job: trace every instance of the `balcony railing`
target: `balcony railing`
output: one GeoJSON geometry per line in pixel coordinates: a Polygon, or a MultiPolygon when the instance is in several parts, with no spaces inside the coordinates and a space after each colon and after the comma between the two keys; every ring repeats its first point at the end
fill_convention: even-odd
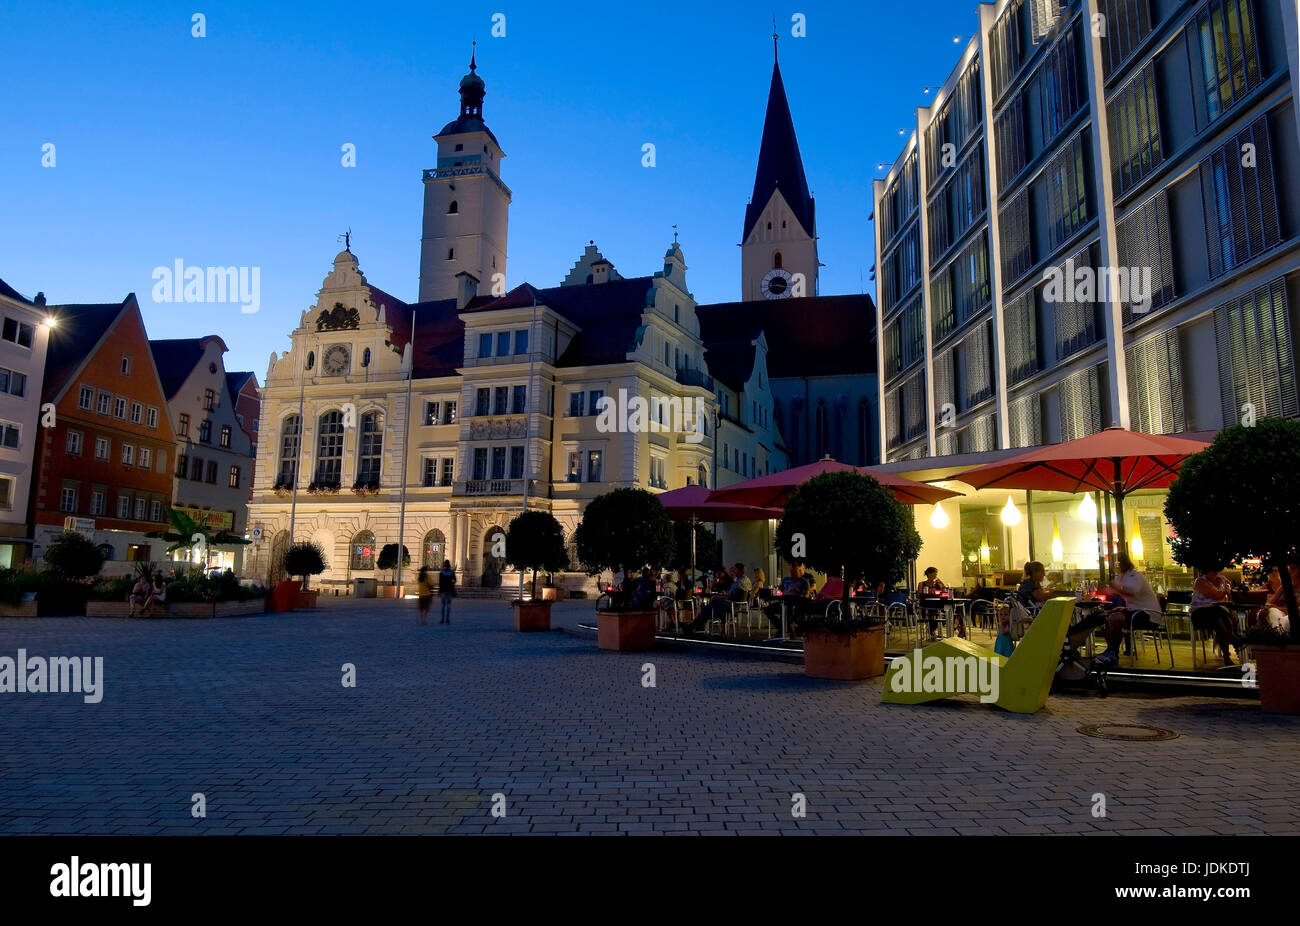
{"type": "Polygon", "coordinates": [[[468,480],[459,484],[462,490],[460,494],[477,496],[492,495],[522,495],[524,480],[520,479],[492,479],[468,480]]]}
{"type": "Polygon", "coordinates": [[[676,379],[678,383],[687,386],[701,387],[711,392],[715,389],[713,377],[700,370],[679,367],[676,371],[676,379]]]}

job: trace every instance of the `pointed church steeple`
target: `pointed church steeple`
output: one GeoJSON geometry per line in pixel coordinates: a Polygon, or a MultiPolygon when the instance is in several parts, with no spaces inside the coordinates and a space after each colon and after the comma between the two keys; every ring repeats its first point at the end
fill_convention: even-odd
{"type": "Polygon", "coordinates": [[[753,191],[745,212],[742,240],[742,299],[746,301],[816,295],[819,264],[817,253],[815,205],[809,189],[778,60],[778,38],[774,25],[773,44],[774,60],[753,191]]]}
{"type": "Polygon", "coordinates": [[[795,130],[778,62],[775,58],[775,39],[774,35],[774,62],[754,187],[746,214],[742,241],[748,238],[758,218],[774,192],[779,189],[806,233],[815,235],[814,202],[809,191],[795,130]]]}

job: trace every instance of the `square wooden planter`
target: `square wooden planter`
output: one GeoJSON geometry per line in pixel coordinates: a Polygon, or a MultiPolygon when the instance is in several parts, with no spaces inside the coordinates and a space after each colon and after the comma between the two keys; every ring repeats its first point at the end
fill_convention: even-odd
{"type": "Polygon", "coordinates": [[[533,632],[550,631],[551,603],[547,601],[531,601],[513,603],[516,630],[520,632],[533,632]]]}
{"type": "Polygon", "coordinates": [[[884,627],[878,627],[849,634],[815,631],[804,634],[805,674],[810,677],[843,680],[856,680],[879,676],[885,674],[884,647],[884,627]]]}
{"type": "Polygon", "coordinates": [[[38,605],[37,601],[34,600],[12,605],[8,604],[0,605],[0,617],[36,617],[38,613],[38,605]]]}
{"type": "Polygon", "coordinates": [[[1256,664],[1256,676],[1259,688],[1261,708],[1264,712],[1290,714],[1300,714],[1300,646],[1277,646],[1255,645],[1250,648],[1256,664]]]}
{"type": "Polygon", "coordinates": [[[313,609],[317,608],[319,592],[316,590],[299,590],[297,594],[295,608],[298,609],[313,609]]]}
{"type": "Polygon", "coordinates": [[[597,616],[598,646],[603,649],[619,651],[640,651],[652,649],[655,641],[656,611],[616,612],[600,611],[597,616]]]}

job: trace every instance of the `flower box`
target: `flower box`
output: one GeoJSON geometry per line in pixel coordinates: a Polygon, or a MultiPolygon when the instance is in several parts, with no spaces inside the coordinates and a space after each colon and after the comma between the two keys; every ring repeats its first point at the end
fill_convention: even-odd
{"type": "Polygon", "coordinates": [[[809,631],[804,636],[805,673],[808,677],[844,680],[855,680],[885,675],[884,650],[884,626],[848,633],[825,631],[809,631]]]}
{"type": "Polygon", "coordinates": [[[600,611],[597,615],[598,647],[604,649],[618,651],[640,651],[652,649],[655,642],[655,629],[657,615],[655,611],[640,611],[624,612],[600,611]]]}
{"type": "Polygon", "coordinates": [[[547,601],[517,601],[513,603],[515,618],[515,629],[520,632],[534,632],[549,631],[551,627],[551,603],[547,601]]]}
{"type": "Polygon", "coordinates": [[[1261,710],[1271,713],[1300,714],[1300,646],[1277,646],[1256,644],[1250,647],[1256,666],[1256,678],[1259,685],[1261,710]]]}

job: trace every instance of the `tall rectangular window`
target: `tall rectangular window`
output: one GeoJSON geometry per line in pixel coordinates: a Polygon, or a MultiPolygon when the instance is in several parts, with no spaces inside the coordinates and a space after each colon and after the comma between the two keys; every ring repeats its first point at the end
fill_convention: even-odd
{"type": "Polygon", "coordinates": [[[590,450],[587,454],[587,482],[599,482],[603,481],[603,450],[590,450]]]}
{"type": "Polygon", "coordinates": [[[1161,140],[1154,63],[1149,63],[1115,94],[1108,106],[1108,116],[1113,179],[1116,193],[1120,194],[1132,188],[1163,162],[1164,156],[1161,140]]]}
{"type": "Polygon", "coordinates": [[[497,386],[494,390],[493,414],[498,415],[502,415],[507,413],[509,409],[508,403],[509,399],[509,387],[503,386],[497,386]]]}
{"type": "Polygon", "coordinates": [[[492,465],[491,478],[496,479],[504,479],[506,476],[506,470],[507,448],[503,447],[492,447],[492,465]]]}
{"type": "Polygon", "coordinates": [[[520,446],[514,446],[510,448],[510,479],[521,479],[524,475],[524,447],[520,446]]]}
{"type": "Polygon", "coordinates": [[[1165,434],[1178,433],[1185,430],[1181,368],[1178,331],[1174,329],[1129,346],[1126,351],[1128,394],[1132,429],[1146,433],[1165,434]]]}
{"type": "Polygon", "coordinates": [[[480,447],[473,450],[472,477],[475,480],[483,480],[487,478],[488,449],[480,447]]]}
{"type": "Polygon", "coordinates": [[[1237,299],[1223,305],[1214,311],[1215,331],[1219,354],[1219,373],[1224,425],[1239,422],[1243,406],[1250,402],[1258,416],[1295,418],[1300,414],[1294,360],[1294,344],[1285,279],[1277,279],[1237,299]]]}
{"type": "Polygon", "coordinates": [[[483,333],[479,335],[477,356],[480,358],[487,358],[492,356],[492,345],[493,341],[491,333],[483,333]]]}
{"type": "Polygon", "coordinates": [[[1195,49],[1194,59],[1198,57],[1200,65],[1195,97],[1198,103],[1203,99],[1202,125],[1212,123],[1261,83],[1262,77],[1251,0],[1209,0],[1194,17],[1188,28],[1189,46],[1195,49]]]}
{"type": "Polygon", "coordinates": [[[478,388],[476,391],[475,408],[475,416],[485,416],[490,414],[491,400],[491,390],[487,388],[478,388]]]}
{"type": "Polygon", "coordinates": [[[1280,243],[1281,233],[1278,210],[1278,195],[1274,175],[1267,115],[1260,115],[1227,143],[1200,163],[1200,173],[1205,211],[1211,278],[1217,277],[1280,243]],[[1253,150],[1254,163],[1246,167],[1241,151],[1253,150]]]}
{"type": "Polygon", "coordinates": [[[514,355],[520,355],[528,353],[529,333],[527,329],[514,331],[514,355]]]}
{"type": "Polygon", "coordinates": [[[522,385],[517,385],[512,388],[511,409],[511,414],[523,414],[526,410],[526,386],[522,385]]]}

